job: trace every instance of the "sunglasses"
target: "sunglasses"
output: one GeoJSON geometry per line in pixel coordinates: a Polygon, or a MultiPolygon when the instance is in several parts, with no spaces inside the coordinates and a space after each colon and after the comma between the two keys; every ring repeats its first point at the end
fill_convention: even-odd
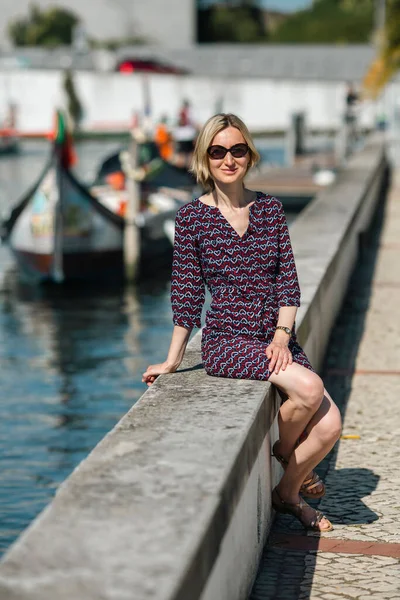
{"type": "Polygon", "coordinates": [[[210,158],[214,160],[220,160],[224,158],[229,151],[234,158],[242,158],[247,154],[249,150],[249,146],[245,143],[239,143],[234,145],[228,149],[222,146],[218,145],[213,145],[207,148],[207,152],[210,158]]]}

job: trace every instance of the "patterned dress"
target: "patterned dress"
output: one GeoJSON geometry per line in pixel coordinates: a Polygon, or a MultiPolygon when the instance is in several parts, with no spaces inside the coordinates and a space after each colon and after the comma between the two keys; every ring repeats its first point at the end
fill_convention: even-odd
{"type": "MultiPolygon", "coordinates": [[[[171,294],[174,324],[188,328],[201,327],[201,315],[205,297],[205,285],[212,295],[211,309],[206,313],[206,322],[202,336],[202,355],[206,372],[211,375],[232,378],[268,380],[270,373],[266,349],[273,339],[280,306],[300,306],[300,293],[296,269],[287,225],[281,202],[273,197],[257,191],[255,202],[250,206],[248,228],[243,236],[239,236],[217,207],[207,205],[196,199],[182,207],[177,213],[176,222],[171,294]]],[[[313,370],[306,356],[293,334],[289,343],[294,362],[313,370]]]]}

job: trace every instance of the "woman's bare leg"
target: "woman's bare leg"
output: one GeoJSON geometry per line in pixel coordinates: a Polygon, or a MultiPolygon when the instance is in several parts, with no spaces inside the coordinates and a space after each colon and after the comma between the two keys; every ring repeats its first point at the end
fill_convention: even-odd
{"type": "MultiPolygon", "coordinates": [[[[333,446],[340,434],[341,423],[340,414],[332,399],[323,387],[322,382],[319,377],[300,365],[293,364],[277,375],[271,375],[270,381],[280,388],[289,398],[281,407],[279,423],[280,441],[279,451],[284,456],[289,457],[289,462],[284,474],[278,486],[279,495],[285,502],[294,503],[299,502],[299,490],[305,478],[326,455],[333,446]],[[297,441],[304,429],[309,433],[306,440],[296,447],[297,441]],[[318,403],[318,395],[322,396],[318,403]]],[[[322,521],[321,530],[327,522],[322,521]]],[[[313,511],[310,507],[307,511],[313,511]]]]}
{"type": "Polygon", "coordinates": [[[275,385],[286,394],[287,399],[280,408],[279,415],[279,423],[280,441],[279,452],[285,457],[290,457],[296,446],[299,438],[306,428],[309,423],[320,407],[324,397],[324,388],[323,383],[319,376],[302,366],[294,363],[287,367],[285,371],[281,371],[277,374],[274,373],[270,375],[269,381],[275,385]]]}
{"type": "Polygon", "coordinates": [[[290,457],[289,462],[278,488],[286,498],[292,493],[294,497],[300,488],[305,478],[310,471],[315,468],[333,447],[340,435],[341,427],[341,420],[339,411],[327,392],[320,408],[314,416],[312,420],[307,427],[308,437],[295,449],[290,457]]]}
{"type": "MultiPolygon", "coordinates": [[[[324,388],[324,398],[320,407],[307,425],[304,431],[308,436],[313,430],[313,438],[317,438],[322,445],[327,449],[326,454],[330,451],[336,440],[334,440],[330,448],[328,447],[334,437],[334,433],[340,426],[341,421],[339,412],[331,397],[324,388]],[[321,420],[323,416],[325,417],[321,424],[321,420]],[[327,398],[329,403],[325,402],[327,398]],[[329,410],[329,414],[325,415],[329,410]]],[[[292,444],[291,435],[291,430],[287,431],[286,425],[290,420],[285,412],[290,413],[290,406],[285,403],[281,408],[278,417],[278,421],[280,434],[280,438],[274,450],[288,461],[293,451],[289,451],[292,444]]],[[[309,495],[320,493],[323,488],[323,483],[321,482],[309,491],[309,495]]],[[[312,478],[312,470],[306,475],[306,479],[312,478]]],[[[298,440],[295,440],[295,448],[298,444],[298,440]]]]}

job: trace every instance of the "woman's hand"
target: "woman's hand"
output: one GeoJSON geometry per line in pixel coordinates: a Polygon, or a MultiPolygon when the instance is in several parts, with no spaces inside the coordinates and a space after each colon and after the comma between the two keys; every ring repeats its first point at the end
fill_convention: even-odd
{"type": "Polygon", "coordinates": [[[142,377],[142,382],[146,383],[148,386],[152,385],[157,377],[162,374],[168,373],[172,373],[176,371],[179,365],[171,365],[166,362],[158,364],[148,366],[146,371],[142,377]]]}
{"type": "MultiPolygon", "coordinates": [[[[270,373],[273,373],[275,369],[275,374],[278,374],[280,370],[284,371],[288,365],[292,364],[293,360],[292,355],[288,347],[289,340],[274,339],[271,343],[266,350],[266,354],[270,362],[269,365],[269,369],[270,373]]],[[[286,337],[288,336],[284,334],[286,337]]]]}

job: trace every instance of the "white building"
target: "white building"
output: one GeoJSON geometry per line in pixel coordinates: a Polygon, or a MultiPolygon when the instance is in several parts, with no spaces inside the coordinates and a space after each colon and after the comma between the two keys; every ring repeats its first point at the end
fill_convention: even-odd
{"type": "MultiPolygon", "coordinates": [[[[74,69],[76,89],[84,108],[83,127],[89,130],[124,129],[129,127],[134,112],[142,112],[150,102],[152,116],[156,120],[166,114],[173,123],[183,99],[188,99],[191,103],[196,120],[200,124],[218,110],[237,113],[242,116],[252,131],[286,131],[293,113],[305,113],[307,125],[314,130],[337,130],[343,122],[347,82],[353,82],[358,89],[374,55],[374,49],[367,45],[209,45],[181,48],[154,46],[139,46],[120,49],[110,57],[110,71],[96,69],[98,61],[94,52],[82,54],[63,48],[51,51],[41,48],[20,48],[9,54],[0,56],[0,107],[12,101],[18,105],[20,129],[28,133],[48,131],[52,124],[54,108],[63,104],[62,69],[67,62],[74,69]],[[129,76],[114,72],[116,62],[124,58],[141,56],[161,60],[186,69],[187,75],[133,74],[129,76]],[[2,61],[19,60],[27,68],[14,69],[2,65],[2,61]]],[[[377,105],[372,102],[362,102],[360,121],[364,127],[372,127],[375,122],[377,105]]]]}

